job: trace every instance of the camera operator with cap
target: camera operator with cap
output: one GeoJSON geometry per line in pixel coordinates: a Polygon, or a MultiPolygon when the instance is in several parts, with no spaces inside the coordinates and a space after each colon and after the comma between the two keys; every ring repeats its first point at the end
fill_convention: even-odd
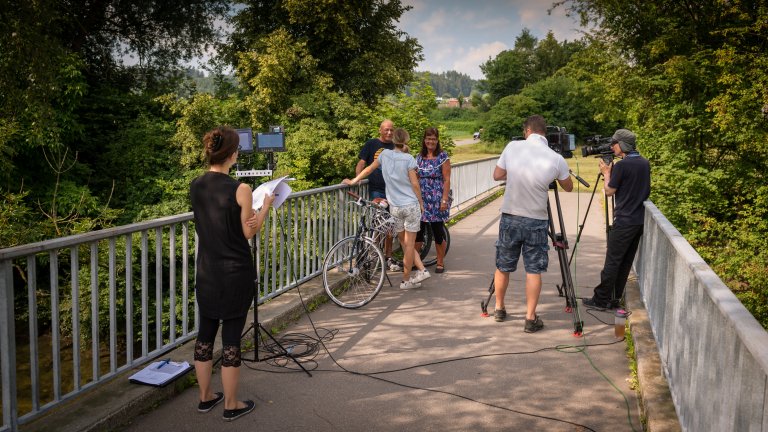
{"type": "Polygon", "coordinates": [[[615,196],[614,220],[608,235],[608,243],[604,266],[601,272],[601,282],[594,290],[593,298],[583,298],[584,306],[606,309],[618,307],[623,294],[628,276],[643,232],[644,210],[643,202],[648,199],[650,192],[650,162],[641,156],[636,149],[636,135],[627,129],[618,129],[612,137],[611,149],[616,157],[622,158],[618,163],[610,163],[600,160],[599,168],[604,177],[604,189],[606,196],[615,196]]]}

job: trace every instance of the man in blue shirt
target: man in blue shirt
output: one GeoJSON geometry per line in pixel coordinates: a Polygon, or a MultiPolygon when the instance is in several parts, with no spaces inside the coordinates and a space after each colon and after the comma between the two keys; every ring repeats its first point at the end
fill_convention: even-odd
{"type": "MultiPolygon", "coordinates": [[[[394,150],[394,145],[392,141],[394,129],[393,121],[389,120],[385,120],[381,122],[379,130],[379,137],[370,139],[364,144],[359,153],[359,160],[355,168],[355,174],[358,175],[365,168],[377,160],[380,153],[385,149],[394,150]]],[[[386,198],[386,191],[385,184],[381,169],[372,171],[369,177],[369,199],[380,198],[386,198]]]]}

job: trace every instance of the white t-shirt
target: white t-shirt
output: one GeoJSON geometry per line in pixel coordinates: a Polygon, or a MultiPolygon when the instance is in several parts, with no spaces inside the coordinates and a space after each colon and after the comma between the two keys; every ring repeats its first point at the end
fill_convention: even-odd
{"type": "Polygon", "coordinates": [[[541,135],[531,133],[526,140],[509,142],[503,151],[497,163],[498,168],[506,170],[506,187],[501,212],[541,220],[548,220],[547,206],[549,185],[556,179],[565,181],[570,175],[568,165],[560,154],[549,148],[546,138],[541,135]]]}
{"type": "Polygon", "coordinates": [[[381,152],[378,158],[381,165],[382,172],[385,183],[387,201],[393,206],[400,207],[419,203],[418,199],[413,189],[408,175],[409,171],[417,169],[417,165],[414,157],[409,154],[386,149],[381,152]]]}

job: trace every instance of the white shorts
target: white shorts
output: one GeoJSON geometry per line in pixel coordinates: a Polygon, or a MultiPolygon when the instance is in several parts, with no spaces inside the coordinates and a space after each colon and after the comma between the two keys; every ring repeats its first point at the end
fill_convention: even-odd
{"type": "Polygon", "coordinates": [[[390,207],[390,214],[395,217],[395,230],[398,234],[403,231],[414,232],[418,232],[420,228],[421,214],[420,204],[407,205],[409,206],[397,207],[394,206],[390,207]]]}

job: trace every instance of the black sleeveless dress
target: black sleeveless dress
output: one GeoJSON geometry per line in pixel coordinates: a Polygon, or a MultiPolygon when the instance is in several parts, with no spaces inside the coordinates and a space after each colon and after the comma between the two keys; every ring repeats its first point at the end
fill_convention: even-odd
{"type": "Polygon", "coordinates": [[[198,241],[198,245],[195,287],[197,302],[202,316],[212,319],[231,319],[246,315],[252,303],[256,274],[248,241],[244,236],[240,218],[241,208],[236,199],[236,191],[240,183],[226,174],[209,171],[191,182],[190,195],[198,241]]]}

